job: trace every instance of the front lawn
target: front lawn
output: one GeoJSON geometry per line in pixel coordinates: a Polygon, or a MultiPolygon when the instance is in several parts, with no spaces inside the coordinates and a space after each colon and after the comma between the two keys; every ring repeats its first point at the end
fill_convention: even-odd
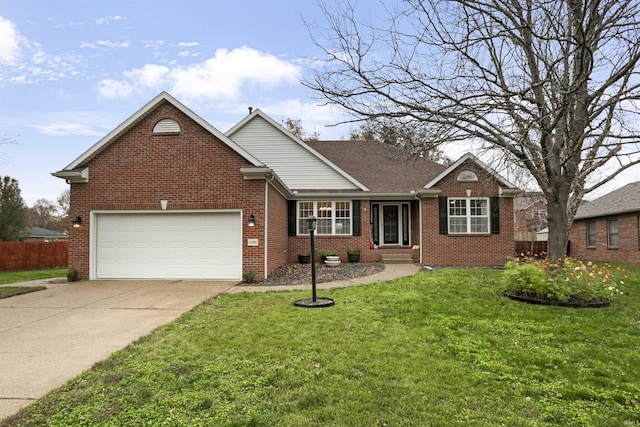
{"type": "Polygon", "coordinates": [[[0,272],[0,284],[4,284],[22,282],[34,280],[47,279],[51,278],[66,277],[67,273],[67,268],[58,268],[56,269],[30,270],[26,271],[10,271],[0,272]]]}
{"type": "Polygon", "coordinates": [[[503,298],[497,270],[441,270],[420,273],[402,280],[318,292],[318,296],[334,298],[337,304],[332,308],[308,309],[293,307],[293,301],[311,296],[309,291],[225,295],[212,299],[99,364],[8,421],[8,425],[31,426],[92,425],[250,426],[390,426],[411,425],[602,426],[640,423],[640,292],[640,268],[635,267],[609,308],[578,309],[526,304],[503,298]]]}
{"type": "Polygon", "coordinates": [[[47,289],[43,286],[0,286],[0,299],[7,298],[14,296],[20,295],[37,291],[47,289]]]}

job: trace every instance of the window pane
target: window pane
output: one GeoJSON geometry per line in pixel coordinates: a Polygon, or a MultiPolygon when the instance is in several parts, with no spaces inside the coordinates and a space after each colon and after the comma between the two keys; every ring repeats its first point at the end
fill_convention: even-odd
{"type": "Polygon", "coordinates": [[[467,221],[466,217],[451,217],[450,220],[450,232],[453,233],[466,233],[467,231],[467,221]]]}
{"type": "Polygon", "coordinates": [[[454,200],[450,200],[449,210],[449,214],[452,216],[466,216],[466,200],[462,199],[452,199],[454,200]]]}
{"type": "Polygon", "coordinates": [[[317,224],[317,234],[332,234],[331,219],[322,218],[319,218],[317,224]]]}
{"type": "Polygon", "coordinates": [[[609,237],[608,241],[610,246],[614,247],[618,247],[619,245],[618,223],[618,221],[616,220],[610,220],[609,222],[608,220],[609,237]]]}
{"type": "Polygon", "coordinates": [[[335,205],[335,234],[344,235],[351,234],[351,202],[336,202],[335,205]]]}
{"type": "Polygon", "coordinates": [[[309,234],[309,231],[307,218],[313,215],[314,212],[313,209],[314,202],[298,202],[298,234],[309,234]]]}
{"type": "Polygon", "coordinates": [[[488,224],[488,218],[484,217],[472,217],[470,221],[471,221],[471,228],[470,232],[473,233],[486,233],[489,231],[488,224]]]}
{"type": "Polygon", "coordinates": [[[487,201],[485,200],[470,200],[470,215],[473,216],[487,216],[487,201]]]}
{"type": "Polygon", "coordinates": [[[587,225],[587,246],[590,247],[595,247],[596,245],[596,238],[595,223],[593,222],[588,222],[587,225]]]}

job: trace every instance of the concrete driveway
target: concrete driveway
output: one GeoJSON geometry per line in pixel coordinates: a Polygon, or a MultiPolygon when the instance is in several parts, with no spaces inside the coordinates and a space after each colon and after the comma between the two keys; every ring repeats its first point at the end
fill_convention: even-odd
{"type": "Polygon", "coordinates": [[[19,410],[88,369],[94,364],[156,328],[172,321],[205,300],[232,288],[236,284],[229,282],[194,281],[85,281],[54,286],[45,290],[0,300],[0,420],[14,414],[19,410]]]}

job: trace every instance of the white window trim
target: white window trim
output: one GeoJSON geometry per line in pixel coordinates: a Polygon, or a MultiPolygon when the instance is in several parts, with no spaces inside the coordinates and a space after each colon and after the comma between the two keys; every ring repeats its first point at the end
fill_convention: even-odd
{"type": "Polygon", "coordinates": [[[300,220],[305,218],[300,218],[300,203],[313,203],[313,215],[320,220],[321,219],[318,215],[318,203],[331,203],[332,216],[331,217],[331,234],[321,233],[317,231],[315,235],[324,236],[353,236],[353,203],[349,200],[336,200],[332,201],[324,200],[301,200],[296,203],[296,232],[298,236],[303,235],[308,235],[308,233],[303,233],[300,228],[301,222],[300,220]],[[347,203],[349,211],[349,233],[336,233],[336,203],[347,203]]]}
{"type": "MultiPolygon", "coordinates": [[[[487,235],[491,234],[491,207],[490,198],[486,197],[449,197],[447,200],[447,219],[448,233],[454,235],[487,235]],[[467,232],[457,232],[451,230],[451,216],[449,208],[451,202],[458,200],[466,200],[466,210],[467,232]],[[487,214],[482,216],[477,215],[471,216],[471,202],[473,200],[484,200],[486,203],[487,214]],[[471,232],[471,218],[487,218],[487,231],[483,232],[471,232]]],[[[462,218],[462,216],[453,216],[456,218],[462,218]]]]}

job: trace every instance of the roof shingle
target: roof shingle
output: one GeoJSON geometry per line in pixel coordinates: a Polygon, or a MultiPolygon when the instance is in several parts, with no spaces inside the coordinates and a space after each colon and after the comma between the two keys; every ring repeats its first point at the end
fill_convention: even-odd
{"type": "Polygon", "coordinates": [[[376,193],[407,193],[411,191],[420,189],[444,171],[448,167],[424,158],[409,158],[407,152],[398,147],[375,141],[362,141],[342,140],[340,141],[307,141],[306,143],[332,162],[376,193]]]}
{"type": "Polygon", "coordinates": [[[640,212],[640,182],[631,183],[591,201],[584,203],[578,208],[575,219],[582,219],[603,216],[633,212],[640,212]]]}

